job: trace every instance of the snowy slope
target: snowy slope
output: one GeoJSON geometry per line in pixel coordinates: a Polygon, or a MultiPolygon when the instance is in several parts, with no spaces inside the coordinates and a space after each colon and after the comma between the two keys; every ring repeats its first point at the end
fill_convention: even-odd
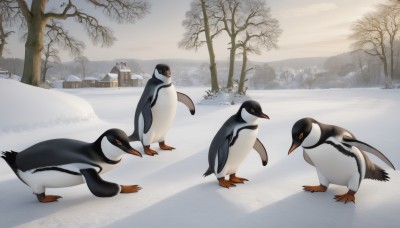
{"type": "MultiPolygon", "coordinates": [[[[214,176],[201,177],[208,165],[207,160],[208,147],[215,133],[226,119],[237,111],[239,105],[206,106],[196,105],[196,116],[192,116],[183,104],[179,104],[174,125],[165,141],[178,149],[171,151],[160,151],[156,144],[152,147],[159,151],[159,156],[141,158],[125,155],[119,167],[103,176],[106,180],[122,184],[139,184],[144,189],[136,194],[118,195],[112,198],[98,198],[92,195],[85,185],[60,189],[48,189],[48,193],[64,196],[58,203],[39,204],[28,188],[17,179],[4,161],[0,159],[0,187],[2,191],[0,198],[0,227],[20,226],[31,227],[41,226],[82,227],[110,226],[117,227],[295,227],[398,227],[400,223],[398,213],[400,209],[400,176],[398,171],[388,170],[391,180],[385,183],[368,180],[363,182],[357,196],[356,204],[335,203],[332,196],[348,191],[345,187],[332,185],[325,193],[308,193],[301,190],[301,185],[318,184],[315,170],[304,161],[300,148],[287,157],[291,141],[291,128],[294,122],[303,117],[310,116],[324,123],[340,125],[351,131],[360,139],[380,149],[393,163],[396,167],[400,168],[400,146],[398,142],[398,130],[400,126],[400,91],[375,89],[331,89],[318,90],[248,91],[249,96],[261,103],[263,110],[272,119],[260,121],[259,137],[269,152],[269,165],[263,167],[257,153],[252,152],[239,169],[238,176],[250,179],[248,183],[228,190],[219,187],[214,176]]],[[[29,107],[37,102],[40,95],[36,88],[27,88],[23,85],[11,84],[4,86],[5,80],[0,80],[0,109],[16,115],[0,116],[0,126],[9,126],[7,131],[0,131],[0,151],[11,150],[19,151],[37,142],[51,138],[64,137],[93,141],[105,130],[112,127],[118,127],[130,134],[133,129],[134,110],[143,88],[50,90],[45,92],[57,95],[46,96],[46,104],[41,109],[52,109],[66,103],[71,104],[64,112],[64,118],[73,120],[80,116],[80,121],[63,121],[53,124],[40,124],[36,127],[32,127],[22,119],[19,113],[21,104],[29,107]],[[7,97],[17,93],[28,98],[17,105],[4,100],[3,88],[13,86],[7,97]],[[90,118],[86,118],[90,108],[89,103],[96,114],[90,118]],[[51,100],[57,96],[60,100],[51,100]]],[[[208,88],[178,88],[178,91],[186,93],[197,103],[208,88]]],[[[58,114],[37,111],[45,119],[51,119],[58,114]]],[[[386,168],[383,163],[370,156],[373,161],[386,168]]],[[[142,150],[138,143],[131,143],[135,148],[142,150]]]]}

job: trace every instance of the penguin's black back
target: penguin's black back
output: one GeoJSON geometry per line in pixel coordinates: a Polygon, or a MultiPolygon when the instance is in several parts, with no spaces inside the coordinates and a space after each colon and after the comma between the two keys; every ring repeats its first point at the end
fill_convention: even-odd
{"type": "MultiPolygon", "coordinates": [[[[371,179],[381,181],[387,181],[390,179],[388,173],[380,167],[371,161],[364,151],[363,151],[359,148],[358,148],[362,154],[366,164],[366,171],[365,178],[367,179],[371,179]]],[[[321,137],[318,143],[314,146],[313,146],[309,148],[315,147],[325,142],[329,137],[333,137],[342,135],[346,132],[351,135],[352,139],[356,139],[356,137],[349,131],[343,128],[338,126],[325,124],[317,122],[318,121],[312,120],[320,126],[321,130],[321,137]]]]}
{"type": "Polygon", "coordinates": [[[69,164],[72,163],[78,163],[93,164],[104,162],[104,155],[101,150],[99,143],[95,144],[85,142],[71,139],[54,139],[41,142],[30,147],[19,153],[16,157],[16,167],[21,170],[25,171],[36,168],[69,164]]]}
{"type": "Polygon", "coordinates": [[[245,123],[245,121],[241,118],[240,113],[241,112],[238,112],[230,117],[221,127],[214,137],[211,143],[209,150],[208,159],[209,163],[209,167],[205,173],[202,175],[207,176],[213,173],[214,173],[215,159],[217,155],[219,146],[220,146],[222,142],[228,138],[229,138],[229,141],[233,135],[234,128],[239,124],[245,123]]]}
{"type": "Polygon", "coordinates": [[[149,100],[152,101],[152,105],[156,100],[154,100],[153,96],[157,88],[159,88],[163,83],[162,81],[156,78],[153,73],[153,78],[149,79],[146,85],[136,108],[135,113],[134,122],[134,126],[135,128],[133,133],[128,137],[130,141],[139,141],[140,139],[138,126],[139,128],[139,117],[145,105],[149,100]]]}
{"type": "Polygon", "coordinates": [[[356,139],[354,135],[349,131],[341,127],[333,125],[324,124],[312,119],[312,122],[318,124],[321,129],[321,136],[318,142],[314,145],[309,147],[304,147],[308,149],[314,148],[326,142],[329,137],[336,137],[342,135],[346,132],[350,134],[352,138],[356,139]]]}

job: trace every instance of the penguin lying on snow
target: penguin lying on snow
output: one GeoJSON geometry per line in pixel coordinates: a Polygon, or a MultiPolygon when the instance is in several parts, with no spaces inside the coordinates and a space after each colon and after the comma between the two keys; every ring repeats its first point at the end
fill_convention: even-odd
{"type": "Polygon", "coordinates": [[[175,148],[165,144],[165,137],[174,120],[176,112],[177,101],[181,102],[188,107],[193,116],[195,113],[195,107],[191,99],[185,94],[177,92],[176,91],[171,79],[171,72],[169,66],[164,64],[158,64],[155,68],[152,78],[147,82],[142,95],[139,101],[135,112],[134,123],[134,131],[129,138],[130,141],[141,141],[144,148],[144,152],[148,155],[153,156],[159,153],[149,148],[150,144],[158,142],[159,146],[162,150],[171,150],[175,148]]]}
{"type": "Polygon", "coordinates": [[[388,174],[381,168],[370,160],[364,151],[370,152],[379,158],[390,167],[395,169],[392,163],[379,151],[373,147],[363,142],[356,139],[354,135],[347,130],[337,126],[322,124],[311,118],[303,118],[296,122],[292,129],[292,135],[293,141],[288,153],[289,154],[299,146],[304,148],[303,154],[305,161],[312,165],[316,168],[320,184],[319,186],[303,186],[305,191],[318,192],[325,192],[330,183],[347,186],[349,190],[346,194],[335,196],[336,201],[344,202],[351,201],[355,202],[355,194],[364,178],[385,181],[389,180],[388,174]]]}
{"type": "Polygon", "coordinates": [[[99,175],[104,173],[112,169],[121,161],[121,157],[125,152],[131,154],[141,157],[141,153],[135,150],[130,146],[127,135],[122,130],[116,129],[110,129],[105,132],[93,143],[89,143],[71,139],[56,139],[44,141],[36,144],[18,153],[13,151],[3,152],[2,158],[5,160],[21,181],[31,188],[39,201],[44,203],[56,201],[62,197],[55,195],[45,195],[45,188],[52,188],[67,187],[81,184],[85,182],[93,194],[99,197],[111,197],[119,193],[129,193],[138,192],[141,188],[136,185],[132,185],[126,186],[108,182],[103,180],[99,175]]]}
{"type": "Polygon", "coordinates": [[[219,185],[226,188],[235,187],[235,183],[243,183],[248,179],[237,177],[236,172],[242,162],[252,149],[253,148],[258,152],[262,160],[262,164],[265,166],[268,160],[267,152],[263,145],[257,137],[258,129],[258,119],[261,118],[270,119],[267,115],[263,113],[260,104],[254,100],[244,101],[237,113],[229,118],[223,125],[217,133],[211,143],[208,156],[209,166],[208,170],[204,173],[204,177],[214,173],[219,181],[219,185]],[[225,175],[230,175],[229,181],[225,180],[225,175]]]}

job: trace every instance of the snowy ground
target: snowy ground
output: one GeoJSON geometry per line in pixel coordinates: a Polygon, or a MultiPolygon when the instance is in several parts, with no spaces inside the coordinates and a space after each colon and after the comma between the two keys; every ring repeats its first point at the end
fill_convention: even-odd
{"type": "MultiPolygon", "coordinates": [[[[24,226],[29,227],[93,227],[102,226],[127,227],[313,227],[400,227],[400,173],[389,169],[390,182],[364,181],[356,196],[356,203],[336,203],[332,196],[348,191],[345,187],[332,185],[326,193],[313,193],[303,192],[301,186],[307,184],[318,184],[315,170],[304,161],[300,148],[287,157],[291,141],[291,127],[296,120],[308,116],[313,117],[321,122],[342,126],[353,132],[358,138],[380,149],[393,163],[395,167],[400,168],[399,122],[400,112],[400,90],[362,89],[332,89],[324,90],[247,91],[250,96],[261,103],[263,110],[272,120],[260,120],[259,137],[266,147],[269,155],[269,165],[263,167],[257,153],[252,152],[239,169],[238,175],[251,180],[245,184],[228,190],[219,187],[214,176],[202,177],[208,166],[207,159],[208,147],[215,133],[226,119],[237,111],[239,105],[206,106],[196,105],[196,116],[192,116],[183,104],[178,105],[177,118],[165,141],[178,149],[171,151],[159,151],[157,145],[152,146],[160,152],[156,157],[140,157],[125,155],[117,168],[103,176],[106,180],[122,184],[138,184],[144,189],[138,193],[118,195],[112,198],[98,198],[92,195],[86,185],[60,189],[49,189],[46,193],[64,196],[58,203],[40,204],[29,188],[20,182],[5,162],[0,158],[0,227],[24,226]]],[[[118,127],[130,134],[133,129],[133,114],[143,88],[46,90],[29,87],[10,80],[0,79],[0,151],[11,150],[20,151],[33,144],[46,139],[64,137],[93,142],[107,128],[118,127]]],[[[197,104],[208,88],[177,88],[181,92],[187,93],[197,104]]],[[[388,167],[371,155],[371,159],[383,167],[388,167]]],[[[141,150],[140,144],[132,143],[134,147],[141,150]]]]}

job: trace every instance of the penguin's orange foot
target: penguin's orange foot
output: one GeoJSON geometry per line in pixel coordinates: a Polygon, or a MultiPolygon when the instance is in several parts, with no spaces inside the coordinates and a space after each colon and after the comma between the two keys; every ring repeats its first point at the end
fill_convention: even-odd
{"type": "Polygon", "coordinates": [[[303,190],[313,192],[311,193],[316,192],[325,192],[327,189],[327,187],[323,185],[318,185],[320,186],[303,186],[303,190]]]}
{"type": "Polygon", "coordinates": [[[166,145],[164,141],[163,142],[159,142],[159,145],[160,149],[165,150],[172,150],[176,148],[166,145]]]}
{"type": "Polygon", "coordinates": [[[43,193],[41,194],[36,194],[38,200],[43,203],[46,203],[58,201],[59,198],[63,198],[61,196],[55,195],[46,195],[43,193]]]}
{"type": "Polygon", "coordinates": [[[155,151],[151,149],[149,148],[151,147],[144,147],[144,150],[145,154],[149,155],[150,156],[158,155],[159,154],[155,151]]]}
{"type": "Polygon", "coordinates": [[[244,178],[238,177],[234,174],[231,174],[229,180],[231,183],[244,183],[244,182],[249,180],[244,178]]]}
{"type": "Polygon", "coordinates": [[[142,189],[142,188],[137,185],[132,185],[128,186],[124,185],[121,185],[121,193],[135,193],[142,189]]]}
{"type": "Polygon", "coordinates": [[[335,198],[337,202],[342,202],[346,203],[352,201],[354,204],[355,202],[355,193],[349,192],[348,193],[341,195],[335,195],[334,200],[335,198]]]}
{"type": "Polygon", "coordinates": [[[219,184],[221,186],[229,189],[231,187],[236,187],[236,185],[227,180],[226,181],[224,177],[220,178],[218,178],[219,184]]]}

